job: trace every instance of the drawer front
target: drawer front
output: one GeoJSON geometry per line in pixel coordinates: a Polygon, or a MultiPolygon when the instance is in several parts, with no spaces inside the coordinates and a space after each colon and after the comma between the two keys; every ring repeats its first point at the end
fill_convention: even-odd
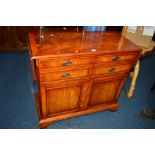
{"type": "Polygon", "coordinates": [[[91,59],[84,57],[80,57],[82,58],[72,58],[58,59],[42,60],[40,60],[39,64],[39,68],[43,69],[47,69],[59,67],[65,67],[79,65],[87,65],[91,63],[91,59]]]}
{"type": "Polygon", "coordinates": [[[93,68],[92,73],[92,75],[109,74],[111,74],[121,72],[128,71],[129,70],[131,65],[130,64],[126,64],[126,65],[108,66],[93,68]]]}
{"type": "Polygon", "coordinates": [[[82,69],[80,70],[67,71],[65,72],[66,71],[62,72],[55,72],[49,73],[51,72],[45,73],[40,73],[40,82],[49,82],[59,80],[63,80],[73,78],[77,78],[84,77],[88,76],[88,69],[82,69]]]}
{"type": "Polygon", "coordinates": [[[111,62],[115,62],[126,61],[135,59],[136,55],[134,54],[130,54],[126,55],[110,55],[96,56],[95,60],[95,64],[102,63],[111,62]]]}

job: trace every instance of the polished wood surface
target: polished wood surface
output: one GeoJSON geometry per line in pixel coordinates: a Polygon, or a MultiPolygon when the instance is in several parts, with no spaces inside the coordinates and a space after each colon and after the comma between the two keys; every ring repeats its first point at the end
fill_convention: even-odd
{"type": "Polygon", "coordinates": [[[116,54],[110,55],[106,54],[108,55],[96,56],[95,61],[95,63],[100,63],[111,62],[109,63],[116,62],[125,61],[135,59],[133,58],[137,55],[132,54],[124,55],[116,54]]]}
{"type": "Polygon", "coordinates": [[[131,65],[129,64],[126,64],[122,65],[114,65],[106,66],[95,68],[93,68],[92,73],[94,75],[102,75],[109,74],[113,74],[118,72],[119,73],[120,72],[129,71],[131,65]]]}
{"type": "Polygon", "coordinates": [[[51,82],[57,80],[64,80],[72,78],[79,78],[88,76],[88,69],[83,69],[79,70],[75,70],[60,72],[49,73],[51,72],[43,73],[41,73],[40,76],[40,81],[41,83],[46,82],[51,82]]]}
{"type": "Polygon", "coordinates": [[[79,57],[81,58],[77,57],[66,57],[68,58],[60,59],[54,59],[40,60],[40,64],[39,65],[41,69],[51,69],[57,67],[65,67],[79,65],[86,65],[91,63],[91,60],[89,58],[85,57],[79,57]]]}
{"type": "Polygon", "coordinates": [[[77,85],[69,86],[67,84],[67,86],[56,88],[48,88],[47,91],[47,104],[48,110],[47,115],[49,115],[54,113],[58,113],[75,109],[78,109],[78,105],[80,97],[81,87],[81,85],[77,85]]]}
{"type": "Polygon", "coordinates": [[[40,128],[46,128],[50,124],[56,121],[68,118],[99,111],[106,110],[116,111],[118,108],[118,98],[119,96],[130,69],[138,60],[141,49],[126,39],[116,32],[89,32],[85,33],[81,32],[57,32],[49,30],[47,31],[36,31],[33,33],[29,33],[29,37],[30,55],[32,66],[33,75],[36,79],[38,84],[38,91],[35,95],[39,120],[40,128]]]}
{"type": "Polygon", "coordinates": [[[73,56],[77,55],[97,53],[113,53],[118,54],[116,53],[123,52],[124,54],[127,52],[140,50],[139,47],[134,44],[121,35],[120,33],[116,32],[60,32],[50,31],[51,30],[43,32],[41,34],[38,32],[34,33],[30,33],[29,36],[30,42],[32,42],[37,45],[35,50],[32,50],[32,59],[47,57],[51,57],[55,56],[59,57],[60,55],[62,58],[63,54],[65,56],[69,55],[69,56],[73,55],[73,56]]]}
{"type": "Polygon", "coordinates": [[[122,79],[111,79],[110,77],[110,79],[106,81],[103,80],[99,81],[95,81],[94,79],[92,86],[91,92],[90,94],[90,98],[89,105],[95,105],[102,104],[114,101],[116,98],[116,94],[118,89],[120,85],[120,83],[122,79]]]}

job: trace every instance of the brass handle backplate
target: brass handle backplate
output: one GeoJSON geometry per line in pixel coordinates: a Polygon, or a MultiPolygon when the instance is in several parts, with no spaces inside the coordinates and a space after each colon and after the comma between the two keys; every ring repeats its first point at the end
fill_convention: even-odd
{"type": "Polygon", "coordinates": [[[109,68],[108,70],[109,72],[113,72],[117,69],[113,67],[111,68],[109,68]]]}
{"type": "Polygon", "coordinates": [[[62,65],[63,66],[67,66],[72,65],[72,62],[69,60],[67,60],[63,62],[62,65]]]}
{"type": "Polygon", "coordinates": [[[119,56],[115,56],[113,57],[112,58],[113,61],[117,61],[121,58],[119,56]]]}
{"type": "Polygon", "coordinates": [[[60,76],[63,78],[67,78],[71,76],[69,73],[64,73],[60,76]]]}

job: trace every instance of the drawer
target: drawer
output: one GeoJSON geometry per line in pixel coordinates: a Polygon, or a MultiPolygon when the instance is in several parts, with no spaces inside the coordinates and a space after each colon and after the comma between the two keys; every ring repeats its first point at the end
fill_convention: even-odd
{"type": "Polygon", "coordinates": [[[42,69],[49,69],[59,67],[65,67],[77,65],[87,65],[91,63],[91,59],[87,57],[79,57],[77,58],[70,58],[58,59],[42,60],[39,61],[39,68],[42,69]]]}
{"type": "Polygon", "coordinates": [[[127,61],[135,59],[136,55],[134,54],[130,54],[126,55],[110,55],[96,56],[95,60],[95,64],[102,63],[110,62],[114,62],[127,61]]]}
{"type": "Polygon", "coordinates": [[[59,80],[63,80],[73,78],[77,78],[84,77],[88,76],[88,69],[82,69],[80,70],[75,70],[63,72],[50,72],[52,73],[48,72],[44,73],[40,73],[40,82],[49,82],[59,80]]]}
{"type": "Polygon", "coordinates": [[[121,72],[128,71],[129,70],[131,65],[129,64],[124,64],[126,65],[109,66],[99,67],[93,68],[92,73],[92,75],[109,74],[111,74],[121,72]]]}

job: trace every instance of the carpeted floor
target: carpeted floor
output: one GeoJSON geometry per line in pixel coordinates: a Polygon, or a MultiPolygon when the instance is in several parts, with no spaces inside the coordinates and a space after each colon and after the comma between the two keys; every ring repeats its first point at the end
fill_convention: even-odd
{"type": "MultiPolygon", "coordinates": [[[[146,120],[142,118],[139,114],[140,110],[144,108],[155,108],[155,92],[150,92],[151,87],[155,81],[155,53],[151,56],[146,58],[141,61],[141,65],[140,74],[137,83],[135,94],[133,98],[129,100],[126,96],[126,92],[128,88],[130,83],[130,79],[127,80],[122,93],[119,99],[120,106],[118,112],[105,111],[87,115],[82,116],[62,121],[57,122],[47,128],[52,129],[113,129],[124,129],[131,128],[135,129],[148,128],[155,128],[155,120],[146,120]]],[[[38,128],[38,119],[36,110],[35,103],[33,96],[34,89],[31,78],[31,73],[29,61],[29,57],[28,52],[8,53],[4,52],[0,52],[0,128],[8,128],[10,129],[15,128],[19,129],[26,128],[30,129],[34,128],[38,128]]]]}

